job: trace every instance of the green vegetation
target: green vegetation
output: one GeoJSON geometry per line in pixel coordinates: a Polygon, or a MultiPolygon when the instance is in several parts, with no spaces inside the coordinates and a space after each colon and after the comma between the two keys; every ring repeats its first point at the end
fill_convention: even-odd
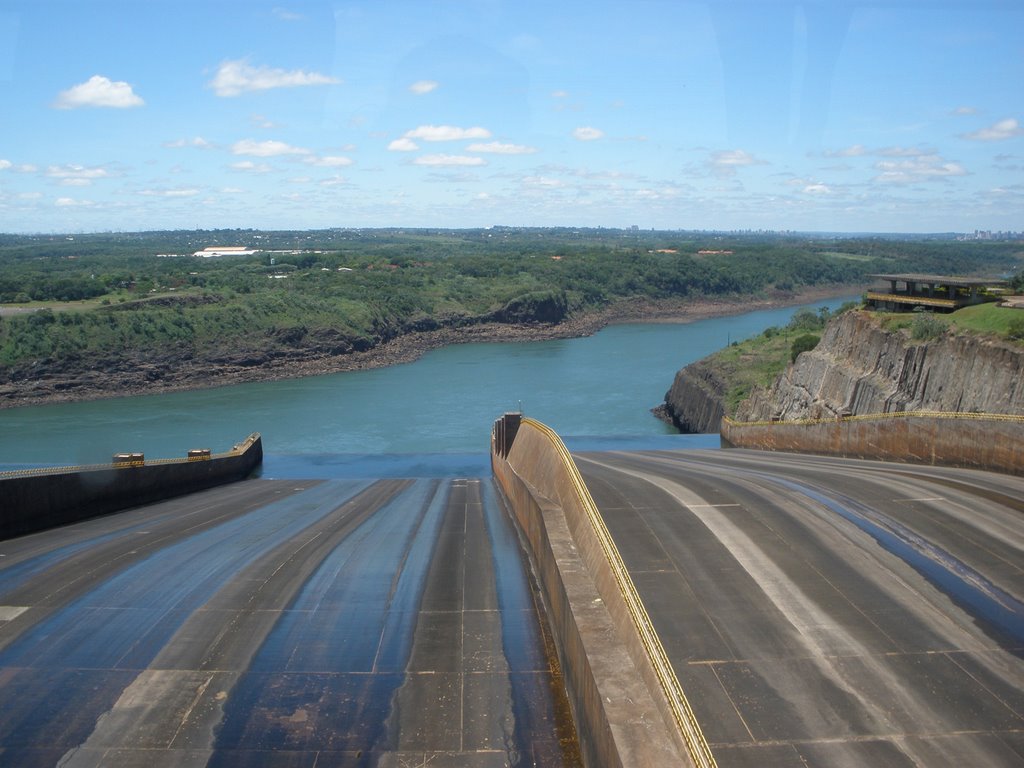
{"type": "Polygon", "coordinates": [[[965,308],[949,314],[927,313],[874,313],[886,329],[891,331],[908,329],[913,340],[924,341],[935,338],[948,328],[958,332],[971,333],[1008,340],[1017,341],[1024,339],[1024,310],[1002,307],[995,303],[986,303],[965,308]]]}
{"type": "Polygon", "coordinates": [[[803,334],[795,339],[791,347],[790,361],[795,362],[797,358],[801,353],[812,350],[817,346],[820,341],[820,335],[814,334],[803,334]]]}
{"type": "Polygon", "coordinates": [[[917,341],[927,341],[937,338],[942,335],[948,326],[945,322],[932,312],[915,312],[911,325],[911,337],[917,341]]]}
{"type": "Polygon", "coordinates": [[[856,307],[856,303],[847,303],[831,314],[826,307],[816,313],[809,310],[801,310],[795,313],[790,322],[784,328],[770,327],[758,336],[732,345],[711,355],[708,361],[715,369],[719,378],[730,383],[725,400],[725,414],[730,415],[735,413],[740,404],[756,388],[770,386],[796,356],[798,347],[800,352],[815,348],[820,338],[820,333],[829,319],[856,307]]]}
{"type": "Polygon", "coordinates": [[[519,229],[499,227],[486,230],[328,230],[312,232],[202,231],[60,236],[0,236],[0,304],[39,310],[0,318],[0,369],[28,365],[36,361],[160,355],[164,351],[211,359],[223,354],[296,345],[308,336],[340,338],[339,347],[363,348],[411,329],[482,322],[558,322],[570,316],[639,297],[674,301],[798,291],[815,285],[863,283],[871,272],[896,270],[977,272],[1009,269],[1020,256],[1013,244],[843,239],[770,236],[582,229],[519,229]],[[212,245],[241,245],[261,250],[254,255],[203,259],[190,254],[212,245]]]}

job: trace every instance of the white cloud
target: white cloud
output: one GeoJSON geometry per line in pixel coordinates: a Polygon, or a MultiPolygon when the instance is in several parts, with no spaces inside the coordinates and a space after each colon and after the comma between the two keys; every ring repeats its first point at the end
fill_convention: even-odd
{"type": "Polygon", "coordinates": [[[60,197],[55,202],[56,207],[88,207],[94,204],[92,201],[82,200],[78,200],[68,197],[60,197]]]}
{"type": "Polygon", "coordinates": [[[637,189],[632,193],[637,199],[653,201],[658,200],[671,200],[679,197],[682,191],[677,188],[665,186],[657,189],[645,188],[637,189]]]}
{"type": "Polygon", "coordinates": [[[319,167],[330,168],[349,166],[354,163],[350,158],[342,156],[325,156],[321,157],[310,157],[305,160],[305,163],[319,167]]]}
{"type": "Polygon", "coordinates": [[[404,137],[396,139],[389,143],[387,149],[390,151],[398,151],[405,152],[418,150],[419,146],[409,138],[404,137]]]}
{"type": "Polygon", "coordinates": [[[428,155],[416,158],[413,163],[417,165],[430,166],[481,166],[486,164],[483,158],[459,155],[436,154],[438,155],[428,155]]]}
{"type": "Polygon", "coordinates": [[[468,146],[465,151],[471,152],[514,155],[535,153],[538,149],[529,146],[503,143],[495,141],[486,143],[475,143],[468,146]]]}
{"type": "Polygon", "coordinates": [[[278,127],[278,124],[259,114],[254,114],[250,116],[250,123],[255,126],[262,129],[274,129],[278,127]]]}
{"type": "Polygon", "coordinates": [[[255,67],[249,64],[246,59],[223,62],[209,85],[219,97],[234,97],[246,92],[266,90],[276,88],[337,84],[341,82],[339,79],[318,73],[301,70],[290,71],[263,66],[255,67]]]}
{"type": "Polygon", "coordinates": [[[201,137],[198,136],[191,139],[178,139],[173,141],[165,142],[162,146],[169,148],[177,148],[192,147],[200,149],[208,149],[213,148],[213,145],[201,137]]]}
{"type": "Polygon", "coordinates": [[[258,164],[252,161],[240,161],[230,165],[230,168],[237,171],[257,173],[266,173],[272,171],[273,169],[270,165],[263,163],[258,164]]]}
{"type": "Polygon", "coordinates": [[[153,190],[149,189],[140,191],[139,194],[143,196],[174,198],[180,198],[191,197],[199,194],[200,190],[193,188],[179,188],[177,189],[157,189],[153,190]]]}
{"type": "Polygon", "coordinates": [[[14,165],[9,161],[4,159],[0,159],[0,170],[6,170],[12,167],[14,165]]]}
{"type": "Polygon", "coordinates": [[[709,162],[714,173],[721,177],[734,176],[738,168],[765,164],[765,162],[743,150],[737,149],[735,150],[725,150],[712,152],[709,162]]]}
{"type": "Polygon", "coordinates": [[[855,144],[839,150],[831,151],[827,151],[824,153],[826,157],[856,157],[861,156],[867,153],[866,149],[863,145],[855,144]]]}
{"type": "Polygon", "coordinates": [[[910,147],[891,146],[876,150],[874,154],[886,157],[923,157],[930,156],[935,154],[935,150],[910,147]]]}
{"type": "Polygon", "coordinates": [[[551,97],[558,99],[568,98],[569,94],[566,90],[556,90],[551,93],[551,97]]]}
{"type": "Polygon", "coordinates": [[[274,140],[258,141],[247,139],[236,142],[231,149],[232,153],[236,155],[245,155],[261,157],[270,157],[288,155],[307,155],[311,154],[310,150],[303,148],[295,147],[283,142],[274,140]]]}
{"type": "Polygon", "coordinates": [[[63,166],[49,166],[46,172],[46,177],[58,180],[63,186],[87,186],[96,180],[109,177],[110,173],[102,167],[88,167],[72,164],[63,166]]]}
{"type": "Polygon", "coordinates": [[[479,127],[462,128],[454,126],[444,125],[437,126],[433,125],[423,125],[406,132],[403,136],[408,139],[421,139],[425,141],[446,141],[480,139],[486,139],[491,138],[491,132],[485,128],[479,127]]]}
{"type": "Polygon", "coordinates": [[[279,19],[285,21],[300,21],[305,19],[306,17],[300,13],[291,11],[288,9],[281,7],[274,7],[272,13],[279,19]]]}
{"type": "Polygon", "coordinates": [[[522,178],[522,184],[529,187],[549,189],[562,188],[566,186],[566,183],[559,179],[551,177],[541,176],[530,176],[522,178]]]}
{"type": "Polygon", "coordinates": [[[143,99],[134,93],[132,87],[125,81],[112,81],[105,76],[94,75],[87,81],[60,92],[53,106],[58,109],[68,110],[83,107],[130,108],[145,105],[143,99]]]}
{"type": "Polygon", "coordinates": [[[978,110],[974,107],[970,106],[959,106],[952,110],[951,114],[959,116],[970,115],[976,114],[978,110]]]}
{"type": "Polygon", "coordinates": [[[604,132],[596,128],[588,126],[577,127],[572,134],[575,139],[582,141],[590,141],[597,140],[605,136],[604,132]]]}
{"type": "Polygon", "coordinates": [[[962,137],[970,140],[987,141],[998,141],[1024,135],[1024,129],[1015,118],[1008,118],[999,121],[989,127],[980,129],[971,133],[963,134],[962,137]]]}
{"type": "Polygon", "coordinates": [[[424,95],[436,90],[439,86],[438,82],[431,80],[421,80],[414,83],[409,86],[409,91],[416,95],[424,95]]]}
{"type": "Polygon", "coordinates": [[[803,193],[815,195],[826,195],[832,193],[832,189],[824,183],[818,182],[816,183],[808,184],[803,189],[803,193]]]}
{"type": "Polygon", "coordinates": [[[960,164],[947,162],[937,155],[931,154],[898,161],[890,160],[877,162],[875,166],[881,173],[873,180],[885,183],[902,184],[908,184],[967,175],[967,171],[960,164]]]}

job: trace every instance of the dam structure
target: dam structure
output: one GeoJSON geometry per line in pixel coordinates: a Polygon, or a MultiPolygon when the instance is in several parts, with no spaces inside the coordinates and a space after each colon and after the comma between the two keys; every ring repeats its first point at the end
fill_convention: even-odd
{"type": "MultiPolygon", "coordinates": [[[[4,536],[0,552],[0,763],[22,766],[324,766],[900,766],[1021,765],[1024,755],[1024,481],[1019,473],[692,446],[693,442],[616,440],[576,443],[514,412],[493,423],[489,461],[372,460],[264,469],[200,489],[182,486],[181,478],[202,466],[186,460],[167,497],[4,536]]],[[[137,466],[104,470],[126,489],[137,466]]],[[[0,499],[14,499],[10,478],[0,478],[0,499]]]]}

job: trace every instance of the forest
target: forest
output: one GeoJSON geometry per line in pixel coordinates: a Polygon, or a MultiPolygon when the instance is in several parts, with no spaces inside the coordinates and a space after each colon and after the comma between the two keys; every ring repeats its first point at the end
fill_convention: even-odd
{"type": "Polygon", "coordinates": [[[595,229],[496,227],[476,230],[331,230],[300,232],[264,232],[253,230],[190,231],[50,236],[0,235],[0,373],[46,361],[168,351],[203,357],[268,345],[288,345],[310,333],[333,335],[358,350],[409,331],[481,323],[552,324],[640,297],[654,302],[791,295],[815,286],[866,286],[872,273],[903,271],[1007,276],[1015,272],[1024,250],[1020,244],[927,239],[852,238],[595,229]],[[202,258],[192,254],[210,246],[243,246],[256,254],[202,258]]]}

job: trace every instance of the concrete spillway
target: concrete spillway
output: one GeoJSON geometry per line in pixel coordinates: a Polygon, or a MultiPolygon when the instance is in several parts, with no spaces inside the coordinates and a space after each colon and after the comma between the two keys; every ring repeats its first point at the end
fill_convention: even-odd
{"type": "Polygon", "coordinates": [[[691,763],[704,766],[905,766],[1018,765],[1024,763],[1024,660],[1024,479],[997,473],[743,451],[588,452],[568,456],[557,437],[541,424],[516,417],[495,425],[495,470],[539,559],[556,564],[540,573],[551,603],[576,717],[608,735],[600,747],[630,765],[691,763]],[[621,670],[628,665],[645,690],[627,690],[621,670]],[[579,570],[587,570],[595,600],[579,586],[579,570]],[[654,763],[655,749],[680,755],[654,763]],[[564,528],[570,532],[572,548],[560,547],[564,528]],[[594,620],[598,602],[605,622],[594,620]]]}
{"type": "Polygon", "coordinates": [[[252,480],[0,543],[0,763],[15,765],[272,765],[398,765],[456,761],[461,765],[579,765],[573,730],[550,659],[516,535],[487,479],[288,481],[252,480]]]}
{"type": "Polygon", "coordinates": [[[15,765],[397,765],[806,766],[1014,765],[1024,763],[1024,478],[986,472],[742,451],[568,451],[551,429],[516,416],[494,426],[491,478],[248,480],[0,542],[0,762],[15,765]]]}

